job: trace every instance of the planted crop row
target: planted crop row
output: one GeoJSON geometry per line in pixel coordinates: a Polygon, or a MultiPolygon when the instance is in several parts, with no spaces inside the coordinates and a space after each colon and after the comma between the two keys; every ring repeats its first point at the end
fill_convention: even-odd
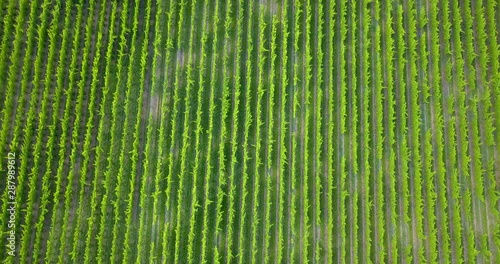
{"type": "MultiPolygon", "coordinates": [[[[223,51],[222,68],[223,66],[221,89],[222,89],[220,126],[221,130],[220,135],[220,141],[217,152],[218,157],[217,162],[218,171],[217,175],[218,177],[216,206],[215,215],[216,213],[215,230],[213,241],[213,259],[215,263],[222,263],[225,251],[227,252],[225,246],[225,242],[228,238],[223,239],[224,230],[229,230],[229,227],[223,226],[225,222],[224,215],[229,215],[228,211],[224,212],[223,207],[224,203],[227,199],[231,191],[229,184],[231,183],[228,179],[228,172],[230,172],[230,166],[226,163],[228,159],[225,154],[227,150],[226,144],[229,140],[231,131],[231,127],[229,114],[231,103],[231,97],[230,84],[231,78],[230,74],[231,64],[231,51],[234,57],[234,52],[229,47],[231,33],[235,33],[231,26],[233,11],[231,1],[226,1],[226,6],[225,15],[222,32],[224,32],[224,38],[221,45],[223,51]]],[[[213,59],[212,71],[215,76],[217,61],[213,59]]],[[[215,39],[213,43],[218,43],[215,39]]],[[[209,245],[205,247],[211,247],[209,245]]]]}
{"type": "MultiPolygon", "coordinates": [[[[161,96],[161,108],[157,113],[160,117],[160,127],[158,132],[157,153],[157,160],[155,174],[155,179],[153,199],[152,232],[153,241],[151,245],[150,256],[153,259],[153,252],[165,250],[165,244],[161,240],[166,232],[168,226],[166,223],[162,226],[161,222],[163,219],[161,215],[161,209],[159,203],[160,198],[163,197],[164,190],[160,188],[160,184],[164,180],[162,175],[166,174],[163,170],[165,162],[165,156],[170,156],[166,148],[167,131],[166,129],[169,119],[167,119],[170,113],[167,104],[170,98],[169,95],[170,90],[167,90],[167,85],[172,77],[169,73],[173,72],[166,69],[162,69],[163,77],[163,81],[161,84],[162,91],[161,96]]],[[[172,28],[174,25],[174,20],[173,18],[177,7],[175,1],[169,3],[169,12],[166,12],[167,19],[166,24],[166,29],[167,35],[165,43],[165,57],[164,61],[161,65],[167,66],[171,64],[172,59],[173,37],[172,28]]],[[[155,46],[153,62],[162,49],[155,46]]],[[[164,262],[166,256],[157,256],[157,259],[164,262]]],[[[156,13],[160,14],[162,9],[159,5],[156,13]]],[[[157,17],[157,21],[159,21],[161,17],[157,17]]]]}
{"type": "MultiPolygon", "coordinates": [[[[113,177],[117,172],[117,165],[115,161],[116,157],[120,155],[119,151],[121,146],[123,123],[119,106],[120,101],[123,95],[124,86],[122,77],[127,46],[127,37],[126,33],[128,29],[127,26],[128,0],[121,5],[120,20],[120,31],[118,55],[118,59],[115,72],[117,80],[112,98],[111,108],[110,147],[107,156],[104,177],[104,193],[102,199],[101,210],[101,215],[98,238],[97,239],[97,262],[107,261],[110,257],[113,251],[113,246],[111,251],[105,249],[113,240],[113,235],[107,227],[108,223],[112,222],[115,215],[115,209],[118,204],[112,200],[116,190],[113,185],[118,179],[113,177]],[[108,205],[109,202],[114,207],[112,208],[108,205]]],[[[96,166],[96,169],[100,167],[96,166]]]]}
{"type": "MultiPolygon", "coordinates": [[[[61,209],[59,209],[59,202],[62,198],[61,195],[62,189],[64,190],[63,182],[64,164],[66,152],[67,139],[69,135],[70,131],[71,110],[73,101],[73,92],[76,80],[77,65],[77,61],[80,39],[80,24],[83,19],[82,10],[81,4],[77,9],[77,14],[75,22],[75,31],[72,46],[71,58],[69,68],[68,87],[65,92],[66,99],[63,119],[61,123],[61,132],[59,144],[59,149],[56,176],[55,189],[53,199],[53,209],[50,223],[60,225],[61,221],[58,213],[65,212],[61,209]]],[[[47,252],[45,257],[46,261],[56,261],[52,259],[56,257],[55,251],[56,253],[59,248],[59,236],[61,230],[51,229],[49,233],[49,237],[47,243],[47,252]]],[[[62,87],[63,83],[62,79],[59,81],[62,76],[58,76],[58,87],[62,87]]]]}
{"type": "Polygon", "coordinates": [[[276,187],[278,196],[276,205],[278,206],[276,219],[277,223],[277,228],[275,258],[277,262],[281,262],[284,257],[284,249],[289,247],[285,245],[285,235],[289,233],[289,228],[287,228],[287,223],[284,223],[286,219],[290,219],[288,212],[285,214],[285,195],[286,191],[285,186],[285,164],[290,161],[287,158],[287,151],[285,141],[285,137],[287,130],[286,119],[287,93],[289,83],[287,75],[288,73],[288,42],[289,34],[287,21],[283,21],[285,17],[288,17],[288,0],[281,1],[283,5],[280,18],[282,20],[281,25],[281,45],[280,54],[281,59],[279,65],[281,65],[280,69],[279,92],[279,120],[278,122],[280,127],[279,129],[277,142],[279,142],[279,146],[277,148],[277,164],[279,164],[279,168],[276,187]]]}
{"type": "Polygon", "coordinates": [[[336,22],[339,18],[335,18],[336,8],[335,2],[331,2],[326,5],[327,13],[326,17],[333,17],[325,22],[325,28],[328,45],[326,45],[325,71],[325,100],[327,105],[326,110],[325,119],[327,123],[325,131],[326,131],[326,135],[324,137],[327,158],[324,164],[326,168],[324,173],[326,182],[326,192],[327,199],[325,216],[326,214],[326,230],[325,234],[326,248],[326,260],[332,262],[334,261],[334,250],[333,246],[335,243],[334,235],[331,233],[334,229],[334,218],[336,217],[334,213],[334,198],[335,194],[334,185],[334,172],[338,172],[334,168],[334,151],[335,147],[340,146],[339,142],[334,143],[333,141],[335,128],[339,127],[339,124],[333,125],[335,104],[334,94],[336,79],[333,77],[336,67],[334,67],[335,58],[335,54],[333,42],[339,34],[336,34],[335,29],[336,22]]]}
{"type": "MultiPolygon", "coordinates": [[[[260,225],[259,223],[263,221],[259,212],[260,203],[259,199],[260,195],[261,175],[260,168],[263,163],[261,156],[262,146],[261,131],[261,127],[265,124],[262,120],[262,108],[264,93],[264,75],[265,77],[264,67],[266,63],[266,53],[265,48],[266,42],[265,33],[267,25],[264,19],[263,7],[259,7],[258,28],[258,39],[257,44],[258,48],[257,53],[257,62],[258,66],[257,73],[257,88],[255,97],[256,97],[254,134],[255,136],[255,147],[253,175],[251,182],[253,192],[251,200],[252,206],[250,217],[251,227],[251,249],[250,258],[252,263],[256,263],[256,261],[258,250],[258,236],[257,231],[260,225]]],[[[251,102],[248,97],[246,102],[251,102]]],[[[245,110],[249,111],[250,107],[245,110]]]]}
{"type": "Polygon", "coordinates": [[[439,258],[446,262],[450,262],[450,239],[448,227],[447,202],[446,194],[448,190],[445,180],[444,148],[443,144],[444,140],[443,135],[444,125],[441,92],[441,74],[439,70],[439,37],[437,11],[437,2],[435,3],[430,3],[430,6],[426,6],[426,10],[429,18],[429,23],[427,29],[428,32],[430,64],[430,74],[429,76],[432,94],[431,99],[431,121],[434,125],[431,126],[434,141],[433,148],[435,154],[434,165],[436,173],[437,179],[434,184],[437,191],[437,207],[436,211],[437,219],[437,224],[439,235],[439,258]]]}
{"type": "Polygon", "coordinates": [[[390,156],[384,150],[384,144],[388,139],[384,137],[385,130],[384,129],[384,87],[383,87],[385,76],[383,69],[383,63],[382,38],[383,22],[382,3],[376,0],[370,11],[373,21],[378,22],[371,30],[370,34],[373,38],[371,48],[372,55],[370,60],[372,67],[371,76],[373,91],[370,104],[372,109],[371,124],[374,133],[372,143],[373,154],[371,159],[373,164],[373,181],[374,227],[373,242],[374,240],[374,250],[372,250],[375,262],[384,261],[387,253],[386,224],[391,219],[385,219],[384,207],[388,212],[387,207],[390,203],[386,202],[387,189],[384,190],[385,184],[383,160],[390,156]]]}
{"type": "MultiPolygon", "coordinates": [[[[201,257],[201,262],[206,264],[212,253],[212,247],[208,246],[209,243],[213,245],[213,240],[209,234],[209,230],[215,228],[210,225],[210,219],[217,218],[216,221],[220,221],[220,215],[213,217],[213,209],[209,205],[214,202],[221,203],[220,201],[223,197],[220,192],[221,192],[220,186],[217,186],[217,198],[215,202],[210,199],[211,193],[211,185],[212,181],[219,181],[223,176],[220,170],[217,174],[213,169],[214,165],[212,165],[212,154],[217,147],[214,141],[214,129],[216,104],[215,100],[216,92],[216,85],[218,82],[218,73],[217,71],[220,45],[219,34],[219,20],[221,4],[221,1],[217,1],[215,7],[213,18],[214,32],[212,46],[212,57],[210,63],[209,103],[208,106],[209,116],[208,114],[209,122],[207,133],[208,133],[205,166],[205,177],[203,203],[203,219],[202,234],[201,257]],[[216,175],[215,180],[212,180],[212,174],[216,175]]],[[[223,115],[221,120],[224,120],[223,115]]]]}
{"type": "MultiPolygon", "coordinates": [[[[84,141],[82,146],[82,150],[83,161],[81,161],[81,168],[79,173],[80,177],[80,187],[78,200],[78,207],[76,213],[76,225],[72,234],[73,238],[73,242],[71,254],[72,261],[80,262],[79,256],[83,246],[83,237],[88,227],[85,219],[90,218],[84,210],[85,205],[90,204],[91,208],[93,206],[87,198],[88,197],[85,192],[85,187],[87,184],[87,174],[93,175],[89,171],[89,165],[91,162],[93,151],[91,145],[94,138],[93,131],[97,108],[96,104],[97,104],[98,89],[97,84],[99,80],[99,68],[101,47],[103,46],[103,35],[102,33],[104,25],[106,10],[106,6],[103,2],[98,9],[97,42],[94,48],[95,52],[92,61],[90,87],[90,93],[87,105],[88,107],[88,115],[85,127],[85,132],[84,141]]],[[[97,190],[93,189],[93,193],[97,190]]],[[[90,38],[90,35],[85,36],[90,38]]],[[[97,179],[94,175],[94,180],[97,179]]]]}
{"type": "Polygon", "coordinates": [[[370,160],[370,144],[372,135],[370,131],[370,98],[372,95],[370,87],[372,80],[370,73],[370,55],[370,48],[371,42],[369,36],[369,31],[371,22],[371,18],[367,3],[364,1],[360,1],[360,31],[359,35],[360,43],[360,63],[359,67],[360,103],[360,118],[361,134],[360,147],[364,150],[360,154],[361,165],[359,178],[361,191],[361,217],[362,221],[361,234],[361,243],[364,247],[364,251],[361,258],[362,262],[367,263],[370,261],[371,247],[371,230],[372,226],[371,215],[370,186],[372,179],[370,160]]]}
{"type": "Polygon", "coordinates": [[[339,262],[346,261],[347,251],[347,229],[342,227],[346,226],[347,216],[346,200],[348,195],[347,184],[348,173],[346,168],[348,159],[348,143],[347,145],[348,135],[347,129],[348,123],[347,92],[347,88],[346,52],[347,48],[344,44],[347,40],[348,29],[346,21],[347,12],[347,3],[340,2],[338,6],[339,12],[339,17],[337,21],[340,43],[342,43],[336,50],[337,54],[336,65],[338,65],[336,82],[338,94],[338,105],[336,118],[340,121],[337,128],[338,142],[338,151],[336,164],[338,179],[337,204],[338,217],[337,219],[339,224],[336,229],[338,250],[336,255],[339,262]]]}
{"type": "Polygon", "coordinates": [[[73,220],[70,214],[72,207],[74,197],[73,193],[77,191],[72,189],[78,184],[74,183],[74,178],[79,176],[80,188],[83,188],[86,180],[86,175],[80,175],[76,162],[80,162],[80,155],[78,154],[81,149],[80,145],[81,119],[85,120],[85,116],[82,111],[83,107],[86,102],[85,99],[86,95],[85,86],[88,75],[87,65],[90,60],[90,51],[92,30],[94,22],[94,15],[95,1],[90,1],[90,7],[86,22],[83,54],[76,59],[82,59],[82,66],[80,70],[80,78],[77,84],[78,92],[76,100],[75,113],[77,113],[73,121],[73,128],[71,135],[71,149],[69,158],[70,166],[68,173],[66,188],[64,195],[64,212],[62,222],[62,227],[59,244],[60,246],[58,250],[58,262],[63,262],[67,261],[67,249],[71,246],[71,242],[67,243],[66,242],[71,240],[71,236],[73,228],[73,220]]]}
{"type": "MultiPolygon", "coordinates": [[[[33,220],[36,216],[34,210],[36,201],[36,196],[38,184],[38,175],[43,175],[41,161],[42,156],[43,140],[44,131],[47,121],[49,98],[51,88],[48,84],[52,74],[54,57],[55,51],[54,46],[55,37],[53,33],[54,27],[51,28],[52,33],[50,39],[51,52],[48,54],[46,70],[46,77],[43,85],[41,74],[43,57],[43,48],[38,48],[35,63],[35,69],[39,68],[39,71],[35,70],[35,74],[33,82],[33,90],[42,89],[40,112],[38,114],[38,122],[34,148],[33,165],[28,175],[29,179],[29,190],[26,202],[28,204],[24,221],[21,225],[22,229],[22,242],[20,250],[20,261],[24,262],[28,261],[30,253],[28,249],[31,236],[33,229],[33,220]]],[[[42,22],[39,26],[38,31],[38,47],[43,47],[47,37],[46,31],[48,22],[48,8],[49,3],[45,2],[42,6],[45,7],[41,17],[42,22]]],[[[54,18],[59,16],[59,10],[56,6],[53,13],[54,18]]],[[[34,97],[30,99],[36,101],[34,97]]],[[[25,156],[23,152],[21,158],[25,156]]],[[[37,252],[32,253],[37,254],[37,252]]]]}
{"type": "MultiPolygon", "coordinates": [[[[42,85],[42,77],[44,54],[44,48],[39,48],[36,53],[34,63],[34,69],[33,78],[31,83],[33,87],[31,91],[28,111],[26,121],[26,125],[23,130],[23,143],[20,150],[20,155],[21,165],[19,170],[18,187],[15,193],[15,204],[20,203],[24,200],[27,205],[28,210],[33,208],[34,198],[36,192],[35,185],[37,184],[39,164],[39,155],[36,154],[41,152],[43,140],[41,142],[42,131],[45,125],[46,111],[48,96],[47,85],[42,85]],[[35,151],[35,155],[30,157],[34,160],[31,172],[28,174],[29,159],[31,151],[35,151]],[[35,123],[38,127],[36,137],[34,142],[35,146],[32,145],[32,136],[35,131],[35,123]],[[39,110],[38,115],[38,123],[35,117],[39,110]],[[25,194],[25,188],[29,189],[25,194]],[[38,106],[41,101],[41,107],[38,106]]],[[[13,229],[18,234],[22,233],[23,241],[20,252],[21,253],[20,260],[23,261],[27,258],[27,237],[31,237],[31,228],[27,228],[26,225],[31,225],[31,221],[33,216],[31,211],[27,211],[24,220],[19,218],[15,219],[13,229]]],[[[38,47],[42,47],[47,37],[45,33],[47,25],[48,10],[46,10],[40,14],[40,18],[43,22],[37,27],[37,43],[38,47]]],[[[36,13],[36,8],[31,7],[30,16],[30,23],[35,23],[34,17],[36,13]]],[[[44,1],[43,6],[49,6],[48,2],[44,1]]],[[[23,75],[23,79],[27,79],[30,75],[23,75]]],[[[11,150],[14,146],[18,143],[11,143],[11,150]]],[[[17,64],[13,60],[11,66],[17,64]]],[[[25,58],[30,54],[25,54],[25,58]]],[[[10,254],[7,259],[12,257],[10,254]]],[[[13,81],[12,77],[9,81],[13,81]]]]}
{"type": "MultiPolygon", "coordinates": [[[[160,60],[162,37],[161,30],[163,8],[162,3],[157,2],[155,7],[150,2],[147,8],[155,8],[156,12],[153,16],[155,20],[152,61],[151,71],[156,73],[151,78],[151,82],[147,81],[144,71],[144,79],[142,83],[145,87],[149,83],[151,83],[149,102],[149,111],[147,121],[146,144],[144,151],[143,169],[140,175],[141,179],[140,192],[141,198],[139,207],[140,209],[138,243],[138,251],[136,261],[139,263],[146,259],[154,256],[153,252],[155,241],[148,243],[152,238],[151,233],[148,229],[148,226],[157,223],[157,207],[156,205],[159,186],[157,177],[154,181],[154,190],[152,187],[152,179],[149,175],[153,174],[155,169],[155,159],[160,160],[155,151],[153,143],[157,141],[158,121],[162,126],[163,122],[156,117],[161,114],[157,107],[161,105],[160,101],[150,99],[163,95],[161,83],[162,74],[157,74],[158,69],[162,72],[160,66],[163,65],[160,60]],[[153,212],[150,215],[151,207],[153,212]]],[[[142,53],[146,53],[147,44],[145,37],[142,53]]]]}
{"type": "MultiPolygon", "coordinates": [[[[56,157],[55,148],[56,150],[56,130],[61,120],[58,119],[59,115],[58,111],[53,111],[50,116],[51,120],[49,127],[49,138],[46,147],[46,154],[45,171],[42,177],[42,182],[39,217],[35,225],[35,243],[33,247],[33,262],[38,262],[43,258],[43,254],[42,250],[44,221],[46,219],[50,202],[49,198],[51,193],[50,186],[51,180],[50,176],[52,172],[51,168],[52,164],[56,157]]],[[[59,52],[58,65],[54,70],[56,77],[56,83],[54,95],[54,99],[52,105],[52,109],[59,109],[63,102],[62,98],[63,94],[63,86],[64,68],[67,52],[59,52]]],[[[53,19],[49,33],[50,44],[49,53],[49,62],[51,62],[50,58],[56,55],[57,43],[57,36],[61,11],[61,5],[57,4],[54,8],[53,19]]],[[[68,47],[69,43],[70,12],[72,5],[66,4],[64,11],[64,26],[62,31],[60,51],[68,47]]],[[[53,77],[49,70],[45,78],[45,83],[49,83],[53,77]]],[[[53,63],[55,66],[55,57],[53,63]]]]}
{"type": "MultiPolygon", "coordinates": [[[[279,22],[277,16],[273,16],[271,20],[270,40],[269,47],[270,57],[268,61],[269,76],[268,77],[269,87],[267,103],[267,115],[266,119],[267,129],[267,136],[266,141],[270,144],[266,145],[264,169],[265,181],[266,182],[264,195],[265,199],[264,217],[265,219],[262,238],[264,242],[262,242],[264,246],[262,256],[263,262],[269,262],[273,255],[273,243],[271,235],[271,231],[273,228],[277,228],[278,225],[272,225],[271,221],[272,217],[273,196],[272,187],[271,166],[273,166],[273,155],[275,152],[273,148],[273,143],[276,142],[276,136],[274,134],[274,125],[275,100],[276,86],[275,81],[276,71],[277,47],[276,43],[277,39],[278,26],[279,22]]],[[[278,201],[277,196],[274,196],[275,205],[278,201]]],[[[274,218],[277,222],[278,217],[274,218]]]]}
{"type": "Polygon", "coordinates": [[[234,53],[235,58],[233,64],[234,74],[232,94],[231,135],[231,159],[229,182],[230,185],[228,189],[229,200],[228,203],[228,214],[226,240],[226,263],[230,263],[236,255],[233,251],[234,244],[234,237],[238,230],[235,226],[236,218],[236,201],[237,192],[236,187],[237,169],[236,167],[238,162],[237,158],[238,144],[238,129],[240,125],[238,118],[240,102],[241,74],[241,59],[243,40],[243,10],[242,1],[238,1],[236,6],[237,10],[235,13],[236,18],[233,21],[230,17],[228,20],[236,22],[236,41],[234,53]]]}
{"type": "MultiPolygon", "coordinates": [[[[149,48],[149,34],[151,18],[151,0],[147,0],[145,10],[146,14],[144,18],[145,24],[142,29],[144,33],[140,53],[140,69],[138,83],[133,84],[136,89],[134,89],[137,97],[136,113],[132,112],[136,117],[134,126],[134,130],[131,155],[130,158],[131,164],[130,171],[127,175],[130,182],[130,186],[128,192],[127,206],[125,211],[126,217],[126,224],[127,228],[125,234],[125,241],[124,239],[125,249],[123,259],[123,263],[129,263],[134,259],[136,259],[135,252],[130,249],[130,245],[136,245],[138,241],[135,241],[136,236],[131,235],[132,232],[138,232],[140,237],[141,233],[140,228],[136,228],[133,223],[134,199],[136,180],[137,175],[140,175],[140,170],[138,169],[139,159],[139,144],[142,136],[141,129],[143,106],[143,96],[145,91],[151,93],[151,90],[147,90],[147,86],[145,82],[147,66],[149,64],[148,60],[149,48]]],[[[139,6],[138,2],[135,7],[139,6]]],[[[139,251],[139,255],[143,252],[139,251]]]]}
{"type": "MultiPolygon", "coordinates": [[[[211,173],[208,172],[206,178],[208,178],[206,182],[202,180],[202,173],[200,173],[202,165],[201,153],[203,148],[202,143],[202,125],[203,101],[205,94],[205,79],[207,76],[207,42],[208,36],[207,27],[209,18],[208,1],[203,1],[202,17],[203,15],[201,34],[201,55],[199,65],[198,81],[197,94],[193,98],[197,99],[196,117],[195,126],[195,139],[194,143],[195,155],[194,165],[191,173],[192,175],[192,181],[191,198],[189,214],[189,229],[187,253],[188,257],[188,262],[194,262],[195,255],[194,257],[196,218],[198,207],[201,207],[201,203],[198,199],[198,181],[203,182],[202,188],[208,188],[207,184],[211,177],[207,177],[211,173]]],[[[185,122],[191,122],[188,120],[191,120],[189,116],[190,109],[187,107],[186,112],[185,122]]],[[[194,84],[195,80],[190,80],[189,69],[188,70],[188,86],[194,84]]],[[[203,203],[209,202],[205,196],[205,200],[203,203]]],[[[188,156],[183,156],[183,160],[188,158],[188,156]]],[[[183,245],[178,243],[177,247],[181,247],[183,245]]],[[[209,106],[207,111],[211,111],[210,107],[214,106],[209,106]]],[[[196,8],[194,4],[192,8],[196,8]]],[[[193,69],[195,64],[193,61],[193,69]]],[[[185,146],[187,146],[187,142],[185,142],[185,146]]],[[[211,142],[207,144],[211,146],[211,142]]],[[[202,251],[202,257],[204,257],[203,253],[202,251]]]]}
{"type": "Polygon", "coordinates": [[[451,239],[451,245],[452,257],[460,261],[463,259],[463,244],[461,240],[462,234],[462,228],[461,209],[459,205],[460,198],[460,194],[458,178],[457,161],[456,159],[457,155],[455,146],[457,141],[456,130],[454,125],[449,125],[448,120],[454,120],[453,116],[455,112],[454,107],[455,101],[455,97],[450,88],[454,83],[452,73],[453,68],[451,64],[452,54],[450,41],[451,37],[450,28],[451,30],[450,10],[448,1],[442,1],[441,6],[442,28],[443,52],[445,56],[441,61],[441,68],[444,73],[441,77],[443,94],[442,98],[444,125],[444,143],[446,146],[445,154],[446,158],[445,167],[448,172],[446,176],[448,195],[447,200],[449,204],[448,208],[450,221],[451,239]]]}
{"type": "MultiPolygon", "coordinates": [[[[409,205],[407,200],[409,196],[408,171],[409,152],[407,138],[407,132],[408,128],[406,123],[407,117],[407,103],[405,87],[406,83],[404,76],[405,54],[406,44],[404,40],[403,9],[401,5],[394,6],[395,12],[395,34],[397,38],[395,46],[396,51],[395,62],[395,73],[396,129],[396,160],[398,161],[396,170],[397,180],[397,191],[395,192],[397,200],[399,224],[397,233],[399,244],[397,255],[402,259],[406,261],[411,261],[411,243],[407,242],[410,232],[410,220],[409,205]]],[[[418,197],[417,195],[415,205],[416,209],[421,208],[418,197]]],[[[415,176],[415,185],[416,183],[417,176],[415,176]]],[[[413,128],[414,132],[417,128],[413,128]]],[[[416,160],[415,164],[419,164],[416,160]]],[[[417,166],[417,170],[420,168],[417,166]]]]}
{"type": "MultiPolygon", "coordinates": [[[[127,191],[126,187],[129,179],[124,177],[130,171],[132,171],[129,157],[132,151],[130,142],[134,139],[132,132],[135,131],[134,120],[134,99],[137,99],[135,85],[133,77],[135,68],[136,52],[138,33],[138,26],[139,2],[135,0],[133,11],[131,47],[129,51],[128,64],[126,76],[126,81],[123,85],[125,90],[124,98],[123,129],[121,136],[119,151],[118,168],[116,177],[115,198],[113,201],[113,214],[114,218],[112,232],[110,262],[113,263],[120,260],[123,251],[124,258],[129,247],[127,242],[124,246],[125,250],[121,244],[128,241],[123,230],[123,219],[128,223],[128,216],[124,211],[130,211],[127,206],[129,201],[126,197],[127,191]]],[[[136,181],[130,181],[131,185],[136,181]]],[[[109,162],[112,163],[111,159],[109,162]]]]}
{"type": "MultiPolygon", "coordinates": [[[[166,214],[171,220],[167,222],[162,237],[163,238],[162,245],[163,251],[166,252],[162,260],[163,263],[167,262],[169,258],[172,259],[175,253],[171,249],[172,245],[168,244],[169,239],[168,235],[173,232],[174,228],[178,221],[174,221],[171,216],[176,214],[176,209],[174,205],[175,198],[173,186],[174,168],[174,163],[173,152],[172,149],[168,155],[167,183],[166,196],[166,214]]],[[[186,28],[184,24],[184,18],[187,7],[187,4],[183,1],[180,2],[178,25],[176,29],[177,33],[177,43],[176,47],[179,49],[185,42],[182,38],[183,34],[188,35],[182,30],[186,28]]],[[[179,106],[180,102],[179,89],[175,89],[173,92],[173,106],[171,127],[177,127],[177,120],[180,115],[179,106]]],[[[174,87],[179,87],[181,82],[181,65],[175,60],[176,64],[175,68],[174,87]]],[[[172,130],[170,137],[170,144],[171,148],[176,145],[179,140],[176,132],[172,130]]],[[[169,50],[173,49],[173,43],[167,41],[167,49],[169,50]]],[[[182,135],[188,132],[184,128],[182,135]]],[[[181,199],[178,199],[177,203],[180,203],[181,199]]],[[[171,12],[169,17],[174,16],[171,12]]],[[[179,189],[183,186],[179,185],[179,189]]],[[[171,25],[169,22],[169,28],[171,25]]],[[[177,238],[177,235],[173,237],[177,238]]]]}
{"type": "MultiPolygon", "coordinates": [[[[24,62],[31,62],[31,56],[24,56],[23,60],[22,73],[23,77],[21,81],[21,87],[15,113],[11,143],[9,145],[10,151],[16,152],[21,144],[21,132],[23,127],[23,123],[24,111],[26,96],[28,92],[28,87],[30,75],[28,70],[31,68],[24,62]]],[[[19,65],[16,63],[10,65],[9,70],[7,86],[4,90],[5,102],[2,109],[2,124],[8,124],[12,118],[13,110],[9,108],[14,108],[15,80],[18,78],[17,73],[19,65]]],[[[21,53],[21,39],[22,31],[21,26],[23,22],[26,10],[19,12],[16,21],[16,28],[14,41],[11,56],[14,57],[10,60],[16,62],[20,59],[21,53]]],[[[30,22],[27,30],[28,34],[26,51],[29,55],[33,51],[35,32],[34,13],[30,12],[30,22]]],[[[0,154],[5,157],[4,150],[9,134],[9,125],[3,125],[1,130],[0,139],[0,154]]],[[[9,216],[7,213],[7,202],[3,202],[2,207],[2,224],[1,229],[5,234],[9,216]]],[[[7,201],[9,195],[7,186],[3,191],[2,201],[7,201]]],[[[24,175],[18,175],[16,181],[18,185],[24,183],[24,175]]],[[[26,2],[21,2],[21,6],[26,9],[26,2]]],[[[3,165],[0,165],[0,170],[3,170],[3,165]]],[[[7,256],[0,254],[1,258],[7,256]]],[[[6,26],[11,23],[6,21],[6,26]]],[[[9,6],[9,10],[14,7],[9,6]]]]}
{"type": "MultiPolygon", "coordinates": [[[[98,197],[99,193],[98,191],[99,183],[102,183],[102,203],[100,204],[105,210],[107,207],[107,193],[109,190],[109,179],[107,179],[102,171],[105,167],[103,163],[104,155],[106,150],[103,145],[96,148],[94,168],[93,191],[90,199],[91,210],[88,219],[85,241],[84,258],[84,263],[88,263],[94,261],[96,253],[91,257],[92,252],[98,252],[98,247],[101,240],[98,231],[97,219],[104,219],[104,215],[99,218],[98,197]],[[97,245],[97,248],[93,245],[97,245]]],[[[104,88],[102,92],[102,97],[99,106],[98,114],[99,122],[97,130],[97,142],[100,144],[106,140],[104,128],[106,120],[105,113],[106,115],[106,106],[109,102],[109,98],[113,90],[110,86],[112,54],[111,54],[117,29],[115,25],[116,21],[117,3],[113,2],[111,10],[112,14],[110,20],[110,24],[108,42],[106,50],[106,63],[104,75],[104,88]]],[[[97,85],[97,81],[93,79],[94,85],[97,85]]],[[[96,74],[98,71],[96,68],[96,74]]]]}
{"type": "Polygon", "coordinates": [[[393,23],[393,7],[388,2],[384,2],[381,10],[384,10],[385,15],[383,19],[383,30],[386,34],[383,37],[383,46],[382,50],[385,55],[383,58],[384,64],[383,70],[385,95],[384,96],[385,100],[384,105],[384,117],[386,121],[384,125],[384,130],[386,139],[384,149],[388,162],[384,164],[386,188],[387,198],[386,214],[387,232],[386,236],[387,240],[387,261],[397,261],[398,257],[398,251],[397,244],[398,240],[395,234],[398,221],[398,214],[396,190],[396,150],[394,149],[396,142],[396,122],[397,118],[396,113],[395,74],[394,75],[395,45],[393,37],[395,31],[393,23]]]}
{"type": "Polygon", "coordinates": [[[453,31],[453,40],[454,72],[454,78],[456,83],[454,91],[455,98],[457,98],[456,110],[457,142],[457,150],[459,163],[458,167],[460,184],[465,185],[461,192],[461,205],[464,211],[463,216],[462,225],[466,231],[466,236],[462,238],[465,246],[464,251],[464,258],[476,258],[478,254],[475,243],[475,234],[471,231],[472,227],[472,223],[471,215],[472,211],[471,207],[471,194],[470,187],[467,183],[469,177],[469,165],[470,161],[467,132],[468,130],[465,102],[465,92],[463,91],[465,84],[464,62],[462,52],[462,41],[460,36],[462,29],[462,18],[460,14],[459,6],[457,1],[453,1],[452,3],[453,31]]]}
{"type": "Polygon", "coordinates": [[[358,92],[361,88],[358,84],[358,54],[356,49],[359,45],[358,32],[358,26],[361,20],[358,16],[358,5],[356,1],[349,2],[347,10],[352,15],[348,16],[347,22],[348,26],[348,40],[347,57],[350,62],[347,67],[347,83],[348,91],[346,95],[348,106],[347,114],[349,131],[348,149],[348,158],[347,165],[348,169],[347,186],[349,191],[347,212],[348,211],[349,232],[348,251],[348,257],[349,261],[357,262],[359,254],[359,242],[358,233],[359,229],[358,216],[358,208],[360,177],[358,165],[358,120],[359,116],[358,109],[358,92]]]}
{"type": "MultiPolygon", "coordinates": [[[[242,148],[243,152],[241,188],[239,202],[239,230],[236,242],[237,242],[237,259],[239,264],[243,263],[246,257],[245,246],[247,240],[242,238],[247,236],[247,230],[245,223],[248,213],[253,212],[246,208],[247,204],[247,198],[248,192],[247,188],[249,175],[250,152],[249,148],[250,127],[252,123],[251,102],[252,89],[245,89],[244,98],[244,110],[245,116],[243,125],[244,129],[243,136],[243,144],[242,148]]],[[[246,87],[252,87],[252,65],[251,61],[253,48],[252,27],[253,20],[253,2],[249,1],[247,9],[248,13],[246,35],[246,51],[244,51],[245,79],[244,83],[246,87]]]]}

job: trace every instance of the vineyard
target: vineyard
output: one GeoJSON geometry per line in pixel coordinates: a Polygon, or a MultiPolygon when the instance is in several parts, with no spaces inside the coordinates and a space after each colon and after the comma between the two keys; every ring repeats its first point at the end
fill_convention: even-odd
{"type": "Polygon", "coordinates": [[[357,0],[347,1],[307,0],[0,0],[0,224],[1,240],[0,261],[8,263],[478,263],[500,263],[500,49],[500,2],[496,0],[357,0]]]}

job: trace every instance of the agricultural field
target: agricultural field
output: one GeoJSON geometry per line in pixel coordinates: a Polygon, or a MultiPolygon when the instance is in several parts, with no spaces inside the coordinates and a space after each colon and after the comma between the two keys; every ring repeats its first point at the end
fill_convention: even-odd
{"type": "Polygon", "coordinates": [[[500,263],[500,11],[500,1],[496,0],[172,0],[0,0],[0,233],[1,240],[0,261],[8,263],[462,263],[500,263]]]}

